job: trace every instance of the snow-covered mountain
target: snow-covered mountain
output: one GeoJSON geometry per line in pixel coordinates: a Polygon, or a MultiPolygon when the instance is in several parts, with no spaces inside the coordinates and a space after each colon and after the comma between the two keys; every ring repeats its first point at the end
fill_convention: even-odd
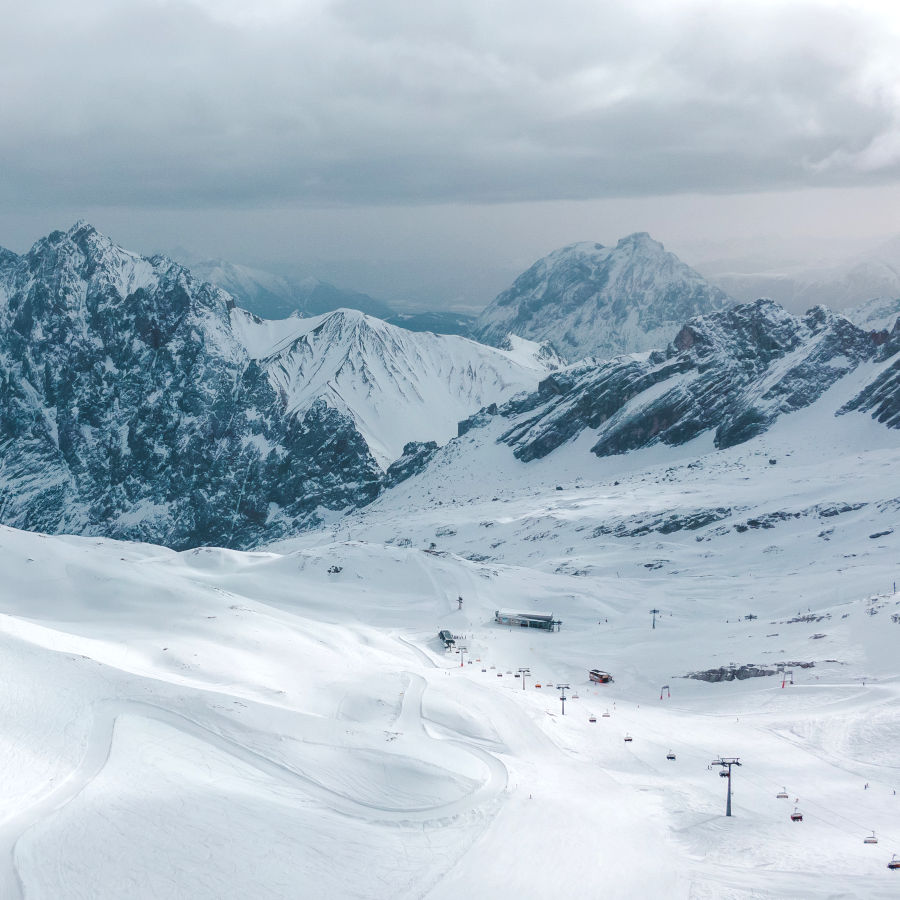
{"type": "Polygon", "coordinates": [[[874,297],[856,306],[843,310],[843,314],[855,324],[865,330],[877,331],[884,330],[891,331],[900,316],[900,289],[896,297],[874,297]]]}
{"type": "Polygon", "coordinates": [[[352,420],[378,462],[385,467],[400,456],[406,442],[435,440],[443,444],[457,434],[457,422],[485,405],[535,387],[539,379],[562,362],[532,342],[517,339],[506,349],[496,349],[459,337],[409,332],[353,310],[340,310],[317,317],[270,322],[256,318],[238,309],[233,313],[234,328],[251,356],[260,365],[277,391],[288,415],[301,415],[320,399],[352,420]]]}
{"type": "Polygon", "coordinates": [[[664,346],[678,326],[694,316],[724,308],[731,302],[729,297],[643,232],[624,237],[612,248],[594,243],[578,243],[559,249],[536,262],[486,308],[477,321],[474,335],[487,343],[498,344],[509,332],[536,341],[549,341],[560,354],[571,362],[589,356],[604,358],[664,346]]]}
{"type": "Polygon", "coordinates": [[[189,261],[189,267],[194,276],[227,291],[239,306],[264,319],[282,319],[298,312],[303,315],[317,315],[341,308],[354,309],[379,318],[387,318],[394,313],[388,304],[361,292],[343,289],[315,277],[297,278],[286,277],[266,271],[221,260],[189,261]]]}
{"type": "MultiPolygon", "coordinates": [[[[498,444],[509,445],[515,458],[525,463],[551,458],[565,445],[577,446],[599,457],[612,457],[655,446],[674,448],[683,445],[722,449],[742,444],[768,431],[779,419],[823,402],[832,418],[861,411],[888,428],[900,428],[900,323],[891,331],[867,331],[820,306],[800,318],[791,315],[772,300],[760,300],[691,320],[679,330],[666,350],[618,357],[608,361],[587,360],[551,373],[534,393],[486,408],[458,424],[459,438],[489,426],[498,444]]],[[[508,466],[501,451],[483,449],[485,459],[467,463],[476,471],[508,466]]],[[[411,477],[452,452],[450,447],[408,471],[411,477]]]]}
{"type": "Polygon", "coordinates": [[[811,267],[785,265],[771,271],[749,272],[731,270],[721,263],[701,267],[706,276],[738,300],[749,302],[760,297],[772,298],[793,311],[803,311],[817,305],[825,305],[832,309],[843,311],[852,318],[852,312],[876,298],[900,298],[900,250],[896,241],[884,245],[863,256],[811,267]]]}
{"type": "Polygon", "coordinates": [[[842,316],[820,307],[797,319],[771,300],[761,300],[691,320],[680,330],[666,350],[618,358],[605,363],[579,363],[548,376],[533,396],[501,406],[499,414],[512,420],[503,438],[523,461],[540,457],[587,431],[593,435],[592,451],[602,457],[660,443],[677,446],[709,433],[714,447],[731,447],[766,431],[779,416],[807,407],[866,361],[879,368],[866,371],[875,384],[882,369],[891,367],[900,347],[884,331],[875,335],[858,328],[842,316]]]}
{"type": "Polygon", "coordinates": [[[231,297],[165,257],[143,258],[124,250],[83,222],[64,232],[53,232],[21,257],[5,252],[0,262],[0,518],[10,525],[43,531],[103,534],[181,546],[214,543],[240,547],[318,520],[325,512],[369,501],[379,491],[387,464],[411,441],[444,439],[453,433],[461,413],[534,387],[549,367],[529,356],[534,347],[504,353],[461,338],[410,334],[347,310],[311,320],[264,322],[236,308],[231,297]]]}

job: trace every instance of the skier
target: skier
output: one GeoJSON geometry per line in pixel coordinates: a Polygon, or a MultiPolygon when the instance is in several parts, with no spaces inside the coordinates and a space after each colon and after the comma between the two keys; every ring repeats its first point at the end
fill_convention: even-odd
{"type": "Polygon", "coordinates": [[[458,596],[458,609],[461,610],[463,605],[463,598],[460,596],[458,596]]]}

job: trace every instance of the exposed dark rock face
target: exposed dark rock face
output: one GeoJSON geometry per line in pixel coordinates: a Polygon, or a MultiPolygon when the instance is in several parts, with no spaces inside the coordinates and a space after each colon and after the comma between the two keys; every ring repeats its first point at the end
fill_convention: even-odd
{"type": "Polygon", "coordinates": [[[632,516],[622,519],[605,522],[593,529],[593,537],[599,537],[609,535],[622,538],[644,536],[651,533],[669,534],[683,530],[697,530],[729,517],[733,509],[726,507],[693,510],[689,513],[661,513],[644,516],[632,516]]]}
{"type": "MultiPolygon", "coordinates": [[[[880,422],[890,427],[896,428],[900,427],[900,357],[898,357],[840,411],[844,412],[856,410],[869,412],[880,422]]],[[[885,336],[880,342],[881,350],[880,355],[882,359],[888,360],[900,353],[900,319],[898,319],[889,333],[874,333],[876,339],[885,336]]]]}
{"type": "Polygon", "coordinates": [[[180,548],[209,543],[245,547],[317,520],[321,509],[339,509],[371,500],[380,489],[381,471],[349,418],[319,401],[299,416],[287,416],[282,400],[232,331],[229,294],[194,279],[188,271],[162,256],[144,260],[117,247],[88,225],[79,224],[66,233],[55,231],[24,256],[0,255],[0,521],[16,527],[53,532],[89,533],[157,542],[180,548]]]}
{"type": "Polygon", "coordinates": [[[711,430],[716,448],[735,446],[765,431],[781,415],[809,406],[836,382],[863,361],[885,353],[869,335],[841,316],[817,307],[798,319],[770,300],[761,300],[691,320],[680,329],[666,350],[600,363],[586,362],[548,375],[534,395],[501,406],[498,413],[515,421],[500,439],[513,446],[516,457],[525,461],[541,458],[587,429],[596,430],[599,438],[591,450],[602,457],[661,443],[677,446],[711,430]]]}
{"type": "Polygon", "coordinates": [[[498,409],[497,404],[491,404],[466,419],[459,422],[457,428],[457,436],[460,437],[468,433],[471,429],[483,426],[492,417],[498,414],[498,409]]]}
{"type": "Polygon", "coordinates": [[[385,475],[384,483],[385,487],[392,487],[422,471],[438,450],[438,445],[435,441],[425,442],[414,442],[406,443],[403,449],[403,455],[388,468],[385,475]]]}
{"type": "Polygon", "coordinates": [[[769,676],[774,675],[777,670],[765,668],[750,664],[746,664],[738,667],[721,667],[690,673],[682,677],[714,683],[726,681],[743,680],[750,678],[769,676]]]}
{"type": "MultiPolygon", "coordinates": [[[[725,681],[744,680],[750,678],[770,676],[780,673],[784,670],[813,668],[816,664],[812,661],[784,661],[776,664],[776,668],[754,664],[744,664],[740,666],[732,666],[714,668],[690,673],[681,677],[716,683],[725,681]]],[[[835,660],[828,660],[828,662],[838,662],[835,660]]]]}

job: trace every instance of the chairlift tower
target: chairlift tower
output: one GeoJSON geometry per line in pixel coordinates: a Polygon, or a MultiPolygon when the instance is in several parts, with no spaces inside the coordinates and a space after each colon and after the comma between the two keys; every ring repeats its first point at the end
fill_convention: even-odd
{"type": "Polygon", "coordinates": [[[570,684],[557,684],[557,687],[560,691],[560,696],[562,711],[562,715],[565,716],[565,702],[566,700],[565,691],[570,688],[570,684]]]}
{"type": "Polygon", "coordinates": [[[523,690],[525,690],[525,679],[531,675],[529,667],[521,667],[517,670],[521,677],[523,690]]]}
{"type": "Polygon", "coordinates": [[[726,774],[727,780],[727,789],[726,816],[729,817],[733,814],[731,813],[732,806],[731,802],[732,798],[732,777],[731,772],[732,766],[742,766],[738,758],[720,758],[713,761],[711,764],[723,767],[720,774],[726,774]]]}
{"type": "Polygon", "coordinates": [[[652,616],[652,629],[655,630],[655,620],[656,616],[661,615],[661,610],[654,608],[649,611],[652,616]]]}

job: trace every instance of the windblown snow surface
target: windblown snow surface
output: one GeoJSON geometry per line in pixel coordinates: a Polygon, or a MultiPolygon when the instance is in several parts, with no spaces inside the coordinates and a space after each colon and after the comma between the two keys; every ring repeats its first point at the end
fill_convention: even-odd
{"type": "Polygon", "coordinates": [[[900,896],[900,875],[885,866],[900,846],[900,661],[900,598],[892,586],[900,568],[900,435],[859,414],[832,416],[843,382],[809,409],[781,418],[767,434],[726,451],[712,451],[711,439],[597,459],[586,435],[533,463],[519,463],[496,438],[500,422],[453,440],[423,472],[336,525],[260,552],[190,551],[0,529],[0,748],[0,895],[4,898],[484,898],[884,898],[900,896]],[[493,611],[502,607],[551,610],[563,623],[558,634],[494,625],[493,611]],[[783,688],[781,674],[711,683],[681,676],[732,664],[773,670],[787,662],[795,682],[783,688]],[[709,763],[721,755],[736,757],[732,818],[725,818],[725,781],[709,763]],[[439,629],[459,634],[468,654],[442,650],[439,629]],[[614,684],[592,685],[586,675],[595,666],[612,672],[614,684]],[[557,684],[570,684],[563,717],[557,684]]]}

